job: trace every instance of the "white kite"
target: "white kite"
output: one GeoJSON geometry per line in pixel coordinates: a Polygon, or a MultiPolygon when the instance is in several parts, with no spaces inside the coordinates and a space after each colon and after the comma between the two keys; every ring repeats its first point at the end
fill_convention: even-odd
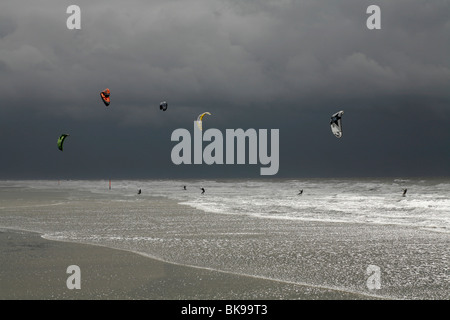
{"type": "Polygon", "coordinates": [[[340,111],[332,115],[330,122],[331,130],[334,135],[338,138],[341,138],[343,134],[342,129],[342,120],[341,120],[343,112],[345,111],[340,111]]]}

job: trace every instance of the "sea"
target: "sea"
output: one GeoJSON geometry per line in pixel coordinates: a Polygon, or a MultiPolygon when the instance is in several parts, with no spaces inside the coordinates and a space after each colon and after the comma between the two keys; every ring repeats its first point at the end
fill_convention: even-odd
{"type": "MultiPolygon", "coordinates": [[[[300,285],[361,294],[368,298],[401,299],[450,299],[450,277],[448,266],[450,235],[450,179],[438,178],[397,178],[318,179],[287,179],[157,180],[0,180],[0,229],[9,229],[38,232],[46,239],[98,245],[135,252],[145,256],[176,264],[300,285]]],[[[264,299],[264,296],[243,298],[264,299]]]]}

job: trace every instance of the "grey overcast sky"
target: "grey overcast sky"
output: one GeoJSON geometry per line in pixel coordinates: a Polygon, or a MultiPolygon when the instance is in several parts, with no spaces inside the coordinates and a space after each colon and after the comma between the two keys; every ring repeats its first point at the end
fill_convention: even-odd
{"type": "Polygon", "coordinates": [[[193,132],[193,122],[201,112],[209,111],[212,115],[205,120],[205,127],[219,129],[225,134],[225,129],[280,129],[280,169],[275,178],[388,176],[450,176],[450,0],[328,0],[253,0],[49,1],[3,0],[0,4],[0,179],[117,179],[259,177],[259,165],[173,165],[170,152],[177,142],[171,142],[171,133],[179,127],[193,132]],[[366,27],[367,7],[376,4],[381,8],[381,30],[370,30],[366,27]],[[81,30],[69,30],[66,25],[68,6],[73,4],[81,7],[81,30]],[[334,138],[329,125],[331,114],[344,109],[343,123],[344,133],[341,139],[334,138]],[[108,87],[111,91],[111,104],[107,109],[100,100],[99,92],[108,87]],[[61,133],[69,133],[63,153],[57,149],[56,141],[61,133]],[[165,113],[158,108],[163,99],[170,104],[165,113]]]}

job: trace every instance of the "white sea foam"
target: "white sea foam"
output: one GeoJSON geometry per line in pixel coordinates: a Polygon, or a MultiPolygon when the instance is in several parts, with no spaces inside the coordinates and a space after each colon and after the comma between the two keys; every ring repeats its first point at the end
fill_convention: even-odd
{"type": "MultiPolygon", "coordinates": [[[[24,186],[37,189],[51,189],[70,192],[69,199],[75,201],[89,194],[98,194],[107,195],[111,201],[122,202],[134,202],[154,196],[168,197],[181,203],[206,212],[222,214],[243,214],[257,218],[290,219],[358,223],[395,224],[443,232],[450,232],[450,181],[417,179],[353,180],[341,179],[311,179],[309,180],[277,180],[273,181],[239,180],[214,181],[210,180],[193,180],[187,181],[175,180],[133,181],[128,180],[112,181],[112,188],[109,189],[109,180],[93,181],[19,181],[7,182],[11,186],[24,186]],[[402,188],[409,188],[406,197],[402,197],[402,188]],[[201,187],[206,188],[206,194],[201,194],[201,187]],[[137,195],[137,189],[142,189],[142,195],[137,195]],[[300,189],[304,190],[302,195],[297,195],[300,189]],[[183,190],[183,185],[187,185],[187,190],[183,190]]],[[[36,206],[58,205],[59,201],[51,204],[31,204],[36,206]]]]}
{"type": "Polygon", "coordinates": [[[431,229],[435,231],[450,232],[450,200],[447,195],[450,194],[450,183],[435,185],[423,182],[409,186],[407,196],[402,198],[402,190],[390,181],[373,182],[343,181],[327,182],[329,181],[294,181],[274,183],[266,182],[237,182],[217,183],[203,196],[170,195],[182,203],[207,212],[226,214],[244,214],[256,217],[268,217],[278,219],[299,219],[304,220],[388,224],[392,224],[431,229]],[[299,188],[304,190],[302,195],[297,195],[299,188]]]}

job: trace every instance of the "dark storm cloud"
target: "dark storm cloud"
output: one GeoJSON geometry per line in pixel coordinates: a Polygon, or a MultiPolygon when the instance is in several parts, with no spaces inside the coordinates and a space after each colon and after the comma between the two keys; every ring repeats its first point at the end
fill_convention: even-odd
{"type": "Polygon", "coordinates": [[[423,1],[411,1],[393,4],[381,1],[383,23],[380,31],[370,32],[365,26],[367,2],[361,1],[326,2],[322,1],[158,1],[147,4],[138,1],[125,4],[110,2],[107,6],[82,3],[82,30],[77,31],[65,29],[65,5],[52,5],[28,7],[28,13],[19,11],[20,27],[14,38],[2,45],[2,61],[17,73],[15,86],[39,87],[41,93],[47,95],[56,86],[65,86],[66,90],[52,96],[61,98],[69,92],[74,96],[85,94],[105,84],[122,88],[130,93],[126,100],[137,107],[145,97],[172,95],[177,103],[192,106],[202,101],[223,102],[240,106],[272,103],[276,101],[294,102],[306,95],[321,94],[324,90],[346,94],[394,91],[398,90],[414,92],[443,89],[450,78],[449,63],[447,57],[449,41],[437,41],[448,35],[449,27],[441,4],[424,6],[423,1]],[[404,12],[425,12],[424,20],[414,20],[404,12]],[[427,33],[427,25],[433,31],[427,33]]]}
{"type": "MultiPolygon", "coordinates": [[[[414,134],[420,146],[407,143],[412,136],[402,135],[403,145],[397,145],[389,138],[398,131],[408,132],[413,128],[445,127],[445,121],[450,119],[450,62],[449,58],[450,6],[449,1],[358,1],[274,0],[260,1],[216,0],[126,1],[78,1],[81,11],[81,30],[68,30],[66,26],[68,1],[19,1],[2,4],[0,19],[0,115],[2,143],[13,159],[0,161],[20,165],[23,155],[11,138],[15,131],[52,135],[53,140],[68,127],[73,131],[82,130],[95,134],[103,129],[116,134],[104,136],[101,144],[94,144],[83,134],[85,152],[102,157],[99,148],[106,154],[112,138],[116,149],[125,148],[130,157],[141,162],[141,173],[151,157],[147,149],[142,157],[142,141],[130,138],[140,135],[147,136],[155,153],[165,157],[153,170],[181,176],[200,169],[170,165],[170,132],[181,126],[190,129],[199,112],[209,111],[214,115],[208,120],[212,128],[280,128],[280,174],[304,174],[305,170],[297,171],[297,163],[302,162],[310,175],[326,172],[333,176],[332,165],[325,156],[327,149],[352,154],[345,160],[339,160],[345,174],[352,174],[355,167],[360,174],[382,175],[390,158],[395,171],[401,169],[405,154],[440,168],[438,174],[450,174],[448,156],[440,141],[450,138],[448,132],[425,130],[414,134]],[[330,115],[341,109],[346,109],[344,140],[338,141],[330,134],[327,124],[330,115]],[[381,7],[381,30],[366,29],[367,7],[373,3],[381,7]],[[111,106],[106,110],[99,100],[99,92],[107,87],[111,89],[111,106]],[[169,110],[163,113],[159,109],[159,101],[169,101],[169,110]],[[415,147],[427,151],[416,155],[407,151],[415,147]],[[364,140],[351,136],[352,125],[364,140]],[[371,149],[363,150],[362,143],[371,144],[371,149]],[[374,114],[377,118],[376,125],[369,121],[374,114]],[[300,148],[291,148],[302,140],[300,148]],[[401,121],[407,113],[409,122],[401,121]],[[371,131],[363,130],[372,125],[371,131]]],[[[241,174],[245,169],[212,167],[205,170],[214,172],[235,170],[241,174]]],[[[48,172],[45,163],[26,172],[48,172]]],[[[415,174],[420,166],[413,161],[406,173],[415,174]]],[[[7,167],[8,174],[20,171],[17,167],[7,167]]],[[[75,162],[72,166],[81,172],[83,167],[75,162]]],[[[120,165],[109,164],[116,171],[122,170],[120,165]]],[[[38,141],[34,153],[40,154],[38,141]]],[[[123,168],[124,175],[133,168],[123,168]]]]}
{"type": "Polygon", "coordinates": [[[0,38],[3,38],[12,33],[16,30],[17,26],[17,24],[11,17],[1,14],[0,15],[0,38]]]}

